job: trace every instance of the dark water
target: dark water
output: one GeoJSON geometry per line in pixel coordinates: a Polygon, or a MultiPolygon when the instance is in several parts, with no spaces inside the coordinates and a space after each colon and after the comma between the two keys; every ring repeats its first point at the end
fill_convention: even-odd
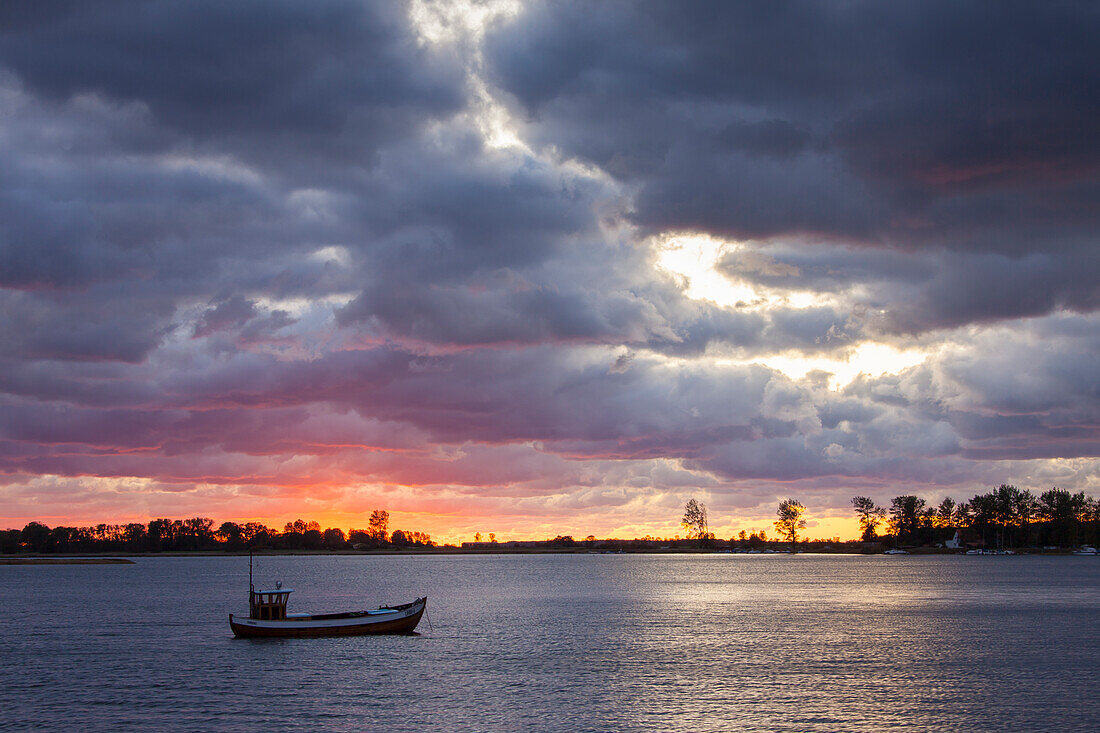
{"type": "Polygon", "coordinates": [[[1100,557],[932,557],[548,555],[427,557],[331,556],[257,558],[257,580],[281,579],[295,590],[291,611],[331,611],[429,597],[429,615],[415,636],[253,641],[232,639],[226,615],[246,607],[247,558],[140,558],[134,566],[0,566],[0,729],[309,731],[812,731],[929,730],[946,731],[1097,730],[1100,702],[1100,557]]]}

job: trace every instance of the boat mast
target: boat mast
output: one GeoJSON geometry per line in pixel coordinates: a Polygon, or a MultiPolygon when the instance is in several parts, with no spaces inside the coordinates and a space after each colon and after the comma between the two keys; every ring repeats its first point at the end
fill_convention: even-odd
{"type": "Polygon", "coordinates": [[[250,598],[254,591],[253,578],[253,554],[252,549],[250,546],[249,559],[249,576],[250,598]]]}

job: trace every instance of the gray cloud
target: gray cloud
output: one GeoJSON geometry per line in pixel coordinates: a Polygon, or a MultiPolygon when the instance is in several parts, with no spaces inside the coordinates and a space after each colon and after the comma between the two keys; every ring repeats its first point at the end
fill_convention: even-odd
{"type": "MultiPolygon", "coordinates": [[[[487,47],[496,80],[527,118],[526,134],[538,142],[595,164],[638,189],[634,220],[654,230],[700,230],[740,239],[798,235],[860,245],[977,252],[1023,259],[1040,252],[1059,275],[1091,271],[1100,153],[1091,123],[1100,109],[1100,86],[1091,44],[1100,19],[1094,9],[1074,4],[1003,4],[995,10],[976,3],[857,3],[838,6],[804,2],[771,3],[767,8],[730,4],[652,2],[646,3],[532,3],[516,22],[492,36],[487,47]]],[[[1021,305],[996,299],[960,305],[958,323],[1016,317],[1043,313],[1066,306],[1090,311],[1096,307],[1095,283],[1051,275],[1051,286],[1062,294],[1021,305]]],[[[926,316],[919,314],[903,319],[902,328],[922,328],[926,316]]]]}
{"type": "MultiPolygon", "coordinates": [[[[292,435],[270,427],[289,418],[298,423],[325,404],[393,425],[407,425],[441,443],[540,443],[545,451],[576,457],[628,459],[679,457],[731,479],[765,477],[794,479],[825,475],[887,475],[899,478],[922,464],[998,448],[1003,438],[1026,439],[1044,456],[1086,455],[1095,442],[1100,398],[1094,386],[1095,359],[1088,356],[1097,331],[1083,320],[1066,317],[1043,324],[1012,339],[987,337],[995,352],[985,344],[955,345],[935,359],[895,376],[863,377],[837,394],[813,379],[796,382],[764,367],[669,366],[656,358],[635,357],[624,369],[607,349],[567,350],[550,347],[497,351],[473,350],[432,357],[386,349],[333,353],[314,361],[280,361],[270,356],[241,354],[203,368],[201,364],[133,366],[158,373],[162,391],[148,407],[121,412],[106,405],[126,403],[117,393],[106,400],[68,395],[90,406],[57,423],[58,406],[30,401],[9,409],[9,439],[54,443],[116,441],[131,433],[141,446],[149,440],[185,445],[204,435],[196,447],[244,442],[280,451],[279,443],[263,435],[292,435]],[[1029,352],[1033,339],[1043,332],[1061,332],[1057,354],[1037,357],[1029,352]],[[1079,328],[1088,328],[1090,341],[1066,340],[1079,328]]],[[[284,449],[313,452],[294,441],[311,442],[305,430],[284,449]]],[[[102,380],[102,389],[115,392],[117,381],[102,380]]]]}
{"type": "MultiPolygon", "coordinates": [[[[7,32],[0,34],[0,61],[18,74],[33,91],[61,100],[78,93],[95,93],[114,100],[138,102],[147,107],[157,123],[196,142],[275,167],[292,166],[300,156],[368,164],[382,143],[402,137],[428,117],[452,113],[462,106],[464,95],[458,66],[419,47],[403,5],[327,0],[304,6],[291,2],[181,2],[177,0],[134,1],[108,7],[54,2],[50,13],[10,8],[7,32]]],[[[324,177],[323,167],[294,167],[299,178],[324,177]]]]}
{"type": "Polygon", "coordinates": [[[220,502],[219,484],[266,496],[274,485],[330,494],[371,482],[418,486],[455,512],[466,497],[555,498],[558,507],[621,507],[701,485],[727,506],[756,505],[778,486],[803,486],[831,497],[838,486],[960,483],[1006,471],[1062,476],[1041,459],[1095,456],[1097,415],[1096,149],[1084,123],[1095,113],[1094,68],[1084,51],[1096,14],[1077,5],[1005,6],[994,23],[966,4],[913,5],[537,3],[490,33],[484,51],[491,83],[522,118],[518,132],[535,150],[490,147],[480,130],[470,47],[423,44],[401,4],[154,2],[102,6],[59,2],[0,7],[0,483],[48,495],[90,477],[149,479],[158,497],[190,490],[220,502]],[[818,293],[827,305],[721,305],[685,297],[683,284],[657,268],[656,231],[708,232],[751,240],[720,262],[720,272],[777,294],[818,293]],[[820,372],[799,381],[750,361],[762,355],[841,355],[869,338],[930,348],[926,363],[895,375],[865,376],[837,393],[820,372]]]}

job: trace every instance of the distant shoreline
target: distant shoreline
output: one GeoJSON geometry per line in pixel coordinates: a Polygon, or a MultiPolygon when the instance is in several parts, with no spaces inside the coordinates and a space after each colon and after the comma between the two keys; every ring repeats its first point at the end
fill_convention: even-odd
{"type": "MultiPolygon", "coordinates": [[[[0,557],[0,565],[71,565],[100,564],[125,564],[130,565],[135,564],[132,560],[122,557],[88,557],[45,556],[23,557],[0,557]]],[[[119,553],[111,553],[116,555],[119,553]]]]}
{"type": "MultiPolygon", "coordinates": [[[[266,557],[294,556],[417,556],[460,555],[535,555],[558,554],[583,555],[660,554],[694,555],[698,554],[763,555],[781,556],[793,554],[811,555],[876,556],[883,552],[860,552],[837,550],[818,551],[804,550],[794,553],[780,550],[758,553],[720,551],[708,548],[641,548],[618,551],[605,551],[580,548],[512,548],[486,549],[442,548],[373,549],[367,550],[255,550],[252,555],[266,557]]],[[[204,550],[200,551],[134,552],[115,552],[98,555],[94,553],[58,553],[27,555],[0,555],[0,565],[134,564],[132,558],[177,557],[248,557],[248,550],[204,550]]],[[[907,551],[910,556],[939,555],[966,555],[963,550],[939,548],[912,548],[907,551]]],[[[1073,549],[1046,550],[1042,549],[1016,550],[1015,556],[1033,555],[1038,556],[1073,556],[1073,549]]]]}

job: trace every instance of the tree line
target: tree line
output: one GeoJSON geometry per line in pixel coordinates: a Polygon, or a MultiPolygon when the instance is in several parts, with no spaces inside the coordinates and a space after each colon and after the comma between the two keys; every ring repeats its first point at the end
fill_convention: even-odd
{"type": "Polygon", "coordinates": [[[877,506],[871,498],[861,496],[853,497],[852,504],[859,519],[862,540],[876,540],[878,527],[883,524],[897,544],[916,546],[941,542],[958,530],[970,543],[988,547],[1074,547],[1079,545],[1100,543],[1100,500],[1055,487],[1038,494],[1006,484],[961,503],[947,497],[934,507],[921,497],[908,495],[894,497],[889,507],[877,506]]]}
{"type": "Polygon", "coordinates": [[[318,522],[299,519],[286,523],[281,531],[257,522],[239,523],[226,521],[215,528],[215,520],[205,517],[182,519],[157,518],[147,523],[107,524],[79,527],[65,526],[49,527],[33,520],[22,529],[0,530],[0,552],[8,554],[20,552],[49,553],[93,552],[120,552],[239,551],[251,548],[282,550],[323,550],[372,549],[390,547],[432,547],[436,544],[427,533],[399,529],[389,532],[389,512],[380,509],[372,511],[366,529],[351,529],[346,533],[338,528],[322,528],[318,522]]]}
{"type": "MultiPolygon", "coordinates": [[[[773,523],[781,539],[793,546],[799,542],[799,531],[807,527],[804,517],[806,509],[799,501],[789,498],[781,501],[776,512],[777,520],[773,523]]],[[[710,532],[706,506],[692,497],[685,506],[685,511],[680,524],[685,529],[687,539],[696,541],[700,547],[716,546],[716,538],[714,533],[710,532]]],[[[730,538],[728,545],[732,547],[743,547],[757,549],[770,545],[765,531],[754,532],[749,536],[743,529],[738,536],[730,538]]]]}
{"type": "MultiPolygon", "coordinates": [[[[879,540],[878,527],[884,524],[888,532],[882,539],[891,539],[895,545],[915,546],[941,544],[959,532],[963,543],[987,547],[1021,548],[1026,547],[1068,548],[1088,544],[1100,544],[1100,500],[1055,487],[1038,494],[1006,484],[959,504],[949,496],[933,507],[919,495],[894,496],[889,507],[879,506],[870,497],[858,496],[851,500],[859,520],[862,542],[879,540]]],[[[780,539],[793,547],[800,541],[800,530],[806,528],[805,507],[796,499],[786,498],[779,503],[774,524],[780,539]]],[[[693,498],[687,502],[681,522],[689,540],[694,540],[700,547],[715,546],[715,535],[709,531],[706,507],[693,498]]],[[[729,540],[729,547],[761,548],[771,544],[764,530],[747,535],[744,530],[729,540]]]]}

